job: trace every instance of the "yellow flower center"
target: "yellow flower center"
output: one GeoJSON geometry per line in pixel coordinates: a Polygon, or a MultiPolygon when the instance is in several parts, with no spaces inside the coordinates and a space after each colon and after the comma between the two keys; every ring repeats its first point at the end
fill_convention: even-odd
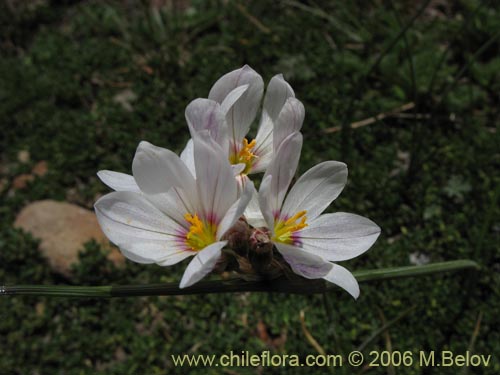
{"type": "Polygon", "coordinates": [[[187,222],[191,224],[189,231],[186,235],[186,243],[191,250],[198,251],[215,242],[216,242],[216,238],[217,226],[214,224],[209,222],[201,221],[196,213],[194,216],[188,213],[183,216],[187,222]]]}
{"type": "Polygon", "coordinates": [[[243,140],[241,149],[237,152],[231,153],[230,158],[230,163],[234,165],[242,163],[246,165],[241,174],[248,174],[253,166],[255,159],[259,158],[251,151],[256,146],[256,139],[253,140],[249,143],[245,137],[243,140]]]}
{"type": "Polygon", "coordinates": [[[299,212],[293,216],[285,220],[279,219],[275,222],[274,229],[274,233],[273,240],[287,244],[293,244],[298,240],[294,236],[296,232],[308,226],[306,223],[307,219],[306,212],[305,210],[299,212]]]}

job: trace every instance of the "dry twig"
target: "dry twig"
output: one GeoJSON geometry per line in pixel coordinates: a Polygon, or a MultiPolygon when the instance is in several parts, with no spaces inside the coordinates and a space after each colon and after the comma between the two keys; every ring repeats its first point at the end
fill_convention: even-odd
{"type": "MultiPolygon", "coordinates": [[[[403,112],[411,109],[415,107],[415,105],[412,101],[401,106],[386,112],[383,112],[375,116],[367,118],[363,120],[351,123],[350,126],[353,129],[369,125],[382,120],[386,118],[399,115],[403,112]]],[[[324,129],[324,133],[334,133],[339,131],[343,128],[340,126],[336,126],[330,128],[324,129]]]]}

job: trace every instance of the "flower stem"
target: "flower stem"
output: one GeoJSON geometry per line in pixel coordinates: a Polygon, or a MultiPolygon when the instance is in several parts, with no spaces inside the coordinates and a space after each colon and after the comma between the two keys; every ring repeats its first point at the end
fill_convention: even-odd
{"type": "MultiPolygon", "coordinates": [[[[267,281],[248,281],[236,279],[201,282],[185,289],[180,289],[177,283],[151,284],[145,285],[88,286],[46,285],[30,285],[0,286],[0,295],[23,295],[56,297],[99,298],[174,295],[185,295],[215,293],[253,292],[271,292],[295,294],[306,294],[321,293],[337,287],[322,280],[290,279],[283,278],[267,281]]],[[[361,282],[423,276],[433,274],[463,270],[479,270],[478,264],[469,260],[457,260],[418,266],[387,268],[354,272],[354,276],[361,282]]]]}

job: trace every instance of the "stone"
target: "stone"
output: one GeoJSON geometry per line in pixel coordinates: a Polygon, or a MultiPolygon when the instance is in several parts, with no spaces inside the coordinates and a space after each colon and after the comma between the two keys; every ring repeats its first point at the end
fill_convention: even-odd
{"type": "Polygon", "coordinates": [[[41,240],[40,249],[53,270],[67,277],[71,277],[71,264],[78,262],[78,252],[82,250],[85,243],[93,239],[102,244],[110,250],[108,257],[115,265],[120,266],[124,265],[125,259],[116,247],[110,245],[99,225],[95,214],[91,211],[69,203],[50,200],[44,200],[31,203],[22,209],[15,220],[14,227],[20,228],[41,240]]]}

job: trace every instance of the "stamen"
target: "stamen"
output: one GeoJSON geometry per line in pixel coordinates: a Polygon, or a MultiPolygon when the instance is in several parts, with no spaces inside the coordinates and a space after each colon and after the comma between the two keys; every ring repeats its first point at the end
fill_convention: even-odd
{"type": "Polygon", "coordinates": [[[247,174],[251,169],[254,163],[258,156],[253,153],[252,150],[256,145],[256,140],[254,139],[249,143],[245,137],[242,142],[242,146],[240,150],[230,155],[230,161],[232,165],[244,163],[245,167],[242,174],[247,174]]]}
{"type": "Polygon", "coordinates": [[[183,216],[187,222],[191,224],[189,231],[186,235],[186,243],[191,250],[198,251],[211,244],[216,242],[216,237],[217,227],[214,223],[206,222],[200,220],[197,214],[194,215],[187,213],[183,216]]]}
{"type": "Polygon", "coordinates": [[[251,161],[255,156],[251,151],[256,144],[256,140],[255,139],[248,143],[248,141],[245,137],[243,140],[243,147],[239,154],[240,155],[240,159],[247,161],[251,161]]]}
{"type": "Polygon", "coordinates": [[[307,221],[306,211],[304,210],[300,211],[291,217],[287,219],[279,219],[275,222],[274,231],[274,235],[273,240],[284,243],[289,244],[296,244],[298,241],[298,235],[295,233],[308,226],[307,221]]]}

